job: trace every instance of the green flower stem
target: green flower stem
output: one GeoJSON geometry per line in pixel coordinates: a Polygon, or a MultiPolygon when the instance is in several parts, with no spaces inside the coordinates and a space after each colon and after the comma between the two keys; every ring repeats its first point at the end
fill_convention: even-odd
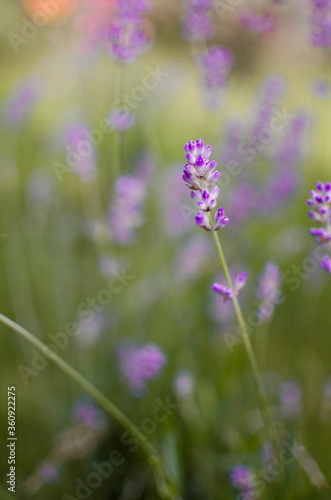
{"type": "Polygon", "coordinates": [[[174,498],[173,494],[171,493],[172,489],[167,478],[157,451],[140,431],[126,415],[115,405],[107,398],[91,383],[70,365],[36,337],[24,328],[0,313],[0,322],[4,324],[24,338],[38,349],[46,357],[52,361],[70,377],[78,383],[88,393],[116,420],[129,432],[133,434],[138,440],[149,464],[153,470],[157,489],[162,499],[167,500],[174,498]]]}
{"type": "MultiPolygon", "coordinates": [[[[247,330],[239,302],[235,295],[233,298],[233,304],[243,340],[249,360],[255,383],[259,402],[264,423],[266,430],[273,445],[279,463],[281,463],[280,458],[279,442],[276,429],[271,412],[263,386],[261,375],[251,343],[247,330]]],[[[225,257],[217,232],[213,230],[212,231],[216,247],[228,286],[232,289],[234,288],[225,257]]],[[[209,218],[212,227],[213,225],[211,216],[209,212],[209,218]]]]}

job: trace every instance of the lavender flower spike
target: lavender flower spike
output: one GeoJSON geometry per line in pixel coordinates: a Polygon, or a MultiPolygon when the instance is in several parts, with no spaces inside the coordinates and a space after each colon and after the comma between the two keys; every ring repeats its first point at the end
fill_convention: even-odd
{"type": "Polygon", "coordinates": [[[154,344],[147,344],[141,347],[132,346],[121,347],[119,351],[119,358],[121,371],[127,380],[133,394],[138,395],[146,389],[146,384],[148,380],[156,378],[166,363],[166,356],[158,346],[154,344]]]}
{"type": "MultiPolygon", "coordinates": [[[[312,190],[310,193],[310,197],[307,201],[308,206],[312,209],[308,212],[308,216],[320,227],[310,229],[310,234],[316,237],[317,244],[324,248],[327,252],[331,253],[331,182],[327,182],[324,184],[321,182],[317,182],[316,186],[316,190],[312,190]]],[[[331,274],[331,258],[329,255],[325,255],[320,266],[331,274]]]]}
{"type": "Polygon", "coordinates": [[[209,159],[212,152],[211,146],[205,145],[200,138],[196,141],[189,141],[184,147],[187,162],[183,172],[183,179],[186,185],[192,190],[191,195],[192,199],[197,202],[199,209],[196,218],[196,224],[209,231],[213,230],[215,231],[222,227],[226,226],[229,220],[225,215],[223,207],[218,209],[214,217],[214,223],[212,227],[212,218],[208,213],[216,207],[216,201],[219,194],[219,187],[214,185],[220,177],[220,173],[216,171],[217,163],[209,159]],[[209,192],[208,188],[214,186],[209,192]]]}
{"type": "Polygon", "coordinates": [[[280,293],[280,289],[282,281],[281,273],[276,263],[270,261],[266,263],[265,267],[260,277],[259,282],[259,286],[257,292],[257,297],[260,301],[258,313],[260,321],[264,322],[271,318],[274,312],[275,307],[279,302],[280,293]]]}
{"type": "MultiPolygon", "coordinates": [[[[221,242],[216,231],[221,227],[225,227],[228,223],[228,219],[225,214],[224,207],[219,208],[213,218],[212,211],[216,206],[216,199],[220,193],[215,185],[221,174],[216,169],[217,165],[215,161],[210,160],[212,150],[211,146],[204,144],[202,140],[189,141],[184,147],[187,162],[183,172],[183,179],[188,188],[193,190],[193,199],[197,202],[200,209],[196,217],[196,224],[212,232],[217,252],[226,278],[227,286],[215,282],[212,289],[224,297],[224,301],[229,300],[233,301],[234,309],[251,367],[253,376],[255,380],[258,397],[265,427],[273,444],[273,448],[280,461],[278,439],[266,394],[263,387],[261,376],[251,343],[239,302],[237,296],[246,283],[246,272],[239,274],[233,284],[229,269],[222,247],[221,242]],[[207,189],[211,186],[215,186],[210,191],[207,189]]],[[[247,489],[243,492],[248,499],[254,493],[252,489],[247,489]]]]}

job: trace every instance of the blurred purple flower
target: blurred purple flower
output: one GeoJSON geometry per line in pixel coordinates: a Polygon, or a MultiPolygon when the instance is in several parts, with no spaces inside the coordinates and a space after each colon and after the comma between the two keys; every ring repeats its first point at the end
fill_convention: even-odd
{"type": "Polygon", "coordinates": [[[135,123],[135,117],[132,113],[123,111],[124,110],[112,110],[109,115],[109,120],[114,129],[119,132],[123,132],[133,127],[135,123]]]}
{"type": "Polygon", "coordinates": [[[231,194],[229,198],[228,205],[228,210],[231,221],[235,224],[244,220],[251,217],[252,213],[258,210],[260,206],[260,194],[257,186],[252,186],[244,180],[239,182],[239,184],[232,189],[231,194]]]}
{"type": "Polygon", "coordinates": [[[89,137],[89,127],[83,123],[77,123],[66,129],[65,138],[66,148],[68,152],[67,159],[69,166],[73,168],[82,181],[87,182],[93,181],[96,177],[96,171],[97,153],[89,137]]]}
{"type": "Polygon", "coordinates": [[[253,130],[253,138],[255,142],[264,144],[265,140],[264,134],[266,129],[269,131],[271,127],[271,120],[274,115],[274,110],[275,106],[284,93],[285,87],[285,82],[284,78],[277,76],[273,76],[266,79],[262,85],[259,92],[261,96],[258,103],[253,130]]]}
{"type": "Polygon", "coordinates": [[[77,319],[78,330],[77,328],[78,334],[75,338],[75,342],[85,349],[89,349],[99,341],[101,336],[102,331],[105,324],[105,320],[103,315],[100,313],[96,313],[92,319],[88,321],[81,318],[77,319]]]}
{"type": "Polygon", "coordinates": [[[288,419],[297,418],[301,414],[302,408],[302,390],[300,386],[297,382],[293,381],[289,381],[282,383],[279,389],[279,398],[281,405],[281,412],[283,417],[288,419]]]}
{"type": "Polygon", "coordinates": [[[109,222],[113,237],[118,243],[126,245],[130,244],[134,241],[135,235],[135,230],[143,224],[142,210],[146,194],[146,187],[145,182],[133,175],[126,175],[118,178],[115,183],[113,201],[110,213],[109,222]]]}
{"type": "Polygon", "coordinates": [[[280,291],[280,288],[282,280],[280,271],[277,265],[272,261],[267,262],[263,271],[259,279],[259,286],[257,292],[257,297],[261,303],[259,307],[259,312],[258,312],[260,321],[264,322],[271,318],[273,314],[275,306],[278,303],[280,291]]]}
{"type": "Polygon", "coordinates": [[[314,95],[318,97],[327,99],[331,97],[331,86],[330,82],[323,80],[315,80],[313,83],[312,87],[312,91],[314,95]]]}
{"type": "Polygon", "coordinates": [[[204,272],[205,266],[208,261],[207,257],[210,247],[205,238],[195,237],[180,251],[178,258],[175,276],[182,284],[195,278],[204,272]]]}
{"type": "Polygon", "coordinates": [[[322,48],[331,48],[331,2],[328,0],[311,0],[312,8],[310,16],[311,34],[310,38],[312,43],[317,47],[322,48]]]}
{"type": "Polygon", "coordinates": [[[241,13],[240,18],[241,24],[247,29],[257,34],[264,34],[269,32],[273,30],[274,26],[274,22],[272,17],[268,14],[258,14],[251,9],[247,9],[241,13]]]}
{"type": "Polygon", "coordinates": [[[83,397],[74,404],[73,411],[73,418],[75,422],[86,427],[90,427],[95,428],[99,426],[104,425],[105,421],[105,417],[101,411],[94,403],[90,398],[83,397]]]}
{"type": "Polygon", "coordinates": [[[214,32],[214,27],[211,18],[210,12],[213,7],[213,2],[209,0],[187,0],[187,4],[185,17],[183,21],[183,34],[185,38],[190,41],[201,41],[210,38],[214,32]]]}
{"type": "Polygon", "coordinates": [[[231,52],[227,49],[223,47],[219,46],[215,46],[211,48],[204,51],[201,57],[201,65],[204,75],[205,84],[209,89],[218,88],[224,87],[227,83],[227,77],[230,70],[233,65],[233,56],[231,52]]]}
{"type": "Polygon", "coordinates": [[[186,369],[181,369],[176,375],[173,383],[175,392],[178,398],[186,398],[192,396],[195,388],[195,382],[194,377],[191,371],[186,369]]]}
{"type": "Polygon", "coordinates": [[[26,184],[26,193],[27,203],[36,210],[42,211],[46,209],[52,202],[54,198],[54,178],[48,169],[39,168],[31,171],[28,177],[26,184]]]}
{"type": "Polygon", "coordinates": [[[135,394],[140,393],[146,388],[146,382],[157,377],[166,363],[166,357],[163,351],[159,347],[154,344],[147,344],[143,347],[129,346],[121,347],[118,351],[120,368],[123,374],[127,380],[133,393],[135,394]]]}
{"type": "Polygon", "coordinates": [[[48,484],[52,483],[58,479],[60,475],[59,471],[56,465],[50,462],[46,461],[40,464],[38,468],[38,471],[44,482],[48,484]]]}
{"type": "Polygon", "coordinates": [[[2,112],[4,115],[5,122],[9,125],[15,125],[23,121],[32,111],[34,105],[42,93],[42,87],[41,82],[32,78],[22,83],[15,88],[6,99],[3,105],[2,112]]]}
{"type": "Polygon", "coordinates": [[[109,27],[107,37],[107,44],[110,55],[115,58],[126,63],[131,63],[149,48],[151,40],[146,28],[146,21],[143,16],[148,9],[149,4],[142,0],[135,1],[129,0],[121,0],[118,5],[118,9],[117,14],[112,21],[109,27]]]}
{"type": "Polygon", "coordinates": [[[244,491],[248,491],[254,489],[254,477],[252,472],[250,468],[246,466],[242,465],[240,466],[236,466],[230,469],[230,482],[233,487],[239,490],[244,491]]]}
{"type": "Polygon", "coordinates": [[[326,270],[330,275],[331,273],[331,257],[329,256],[324,256],[320,264],[322,268],[326,270]]]}
{"type": "Polygon", "coordinates": [[[205,91],[208,105],[213,108],[217,107],[220,102],[222,97],[224,97],[224,91],[227,86],[229,73],[233,64],[233,57],[231,52],[226,48],[219,46],[215,46],[204,51],[201,56],[200,63],[205,87],[205,91]]]}
{"type": "MultiPolygon", "coordinates": [[[[321,182],[317,182],[316,186],[316,190],[312,190],[310,193],[310,197],[307,201],[308,206],[312,209],[308,212],[308,216],[320,227],[310,229],[310,234],[316,237],[316,242],[330,254],[331,252],[331,182],[327,182],[324,184],[321,182]]],[[[320,265],[324,269],[331,274],[331,259],[330,255],[325,255],[320,265]]]]}

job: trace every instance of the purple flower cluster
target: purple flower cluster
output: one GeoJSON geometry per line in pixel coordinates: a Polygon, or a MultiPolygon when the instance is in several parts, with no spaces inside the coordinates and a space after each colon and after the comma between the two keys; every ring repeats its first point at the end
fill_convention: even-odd
{"type": "Polygon", "coordinates": [[[119,357],[120,369],[127,380],[133,393],[140,393],[145,390],[147,381],[156,378],[166,363],[166,357],[163,351],[159,347],[154,344],[147,344],[142,347],[131,346],[121,347],[119,350],[119,357]]]}
{"type": "Polygon", "coordinates": [[[228,73],[233,65],[233,61],[234,61],[232,53],[227,49],[223,47],[219,46],[215,46],[211,48],[204,51],[201,57],[201,64],[204,74],[204,78],[206,86],[210,89],[216,88],[220,88],[226,86],[228,73]]]}
{"type": "Polygon", "coordinates": [[[266,130],[269,130],[271,121],[274,115],[275,107],[280,98],[283,96],[285,88],[285,83],[283,78],[276,76],[272,76],[264,82],[261,88],[261,97],[259,100],[254,121],[253,132],[252,132],[254,143],[263,143],[266,130]]]}
{"type": "Polygon", "coordinates": [[[284,418],[288,419],[292,419],[297,417],[301,414],[302,408],[302,391],[301,387],[297,382],[293,381],[285,381],[279,388],[279,398],[281,406],[281,413],[284,418]]]}
{"type": "MultiPolygon", "coordinates": [[[[310,234],[316,237],[316,243],[330,253],[331,253],[331,182],[327,182],[324,184],[321,182],[317,182],[316,186],[316,190],[312,190],[310,193],[310,197],[307,201],[308,206],[312,209],[308,213],[309,217],[320,227],[310,229],[310,234]]],[[[325,255],[320,265],[324,269],[331,274],[331,255],[325,255]]]]}
{"type": "Polygon", "coordinates": [[[120,109],[118,110],[115,109],[110,112],[109,117],[109,121],[112,126],[116,131],[120,132],[124,132],[129,129],[133,127],[135,123],[135,116],[131,113],[120,109]]]}
{"type": "Polygon", "coordinates": [[[246,466],[242,465],[243,466],[237,466],[233,467],[230,471],[230,482],[232,486],[240,491],[240,498],[247,500],[251,499],[256,498],[254,477],[250,468],[246,466]]]}
{"type": "Polygon", "coordinates": [[[264,322],[271,318],[273,314],[275,306],[279,301],[280,288],[282,280],[281,274],[277,264],[271,262],[267,262],[263,271],[259,279],[259,284],[257,292],[257,298],[261,301],[258,313],[260,321],[264,322]]]}
{"type": "Polygon", "coordinates": [[[144,181],[136,175],[127,175],[121,176],[116,180],[114,188],[114,195],[113,202],[111,207],[109,220],[112,236],[118,243],[128,245],[134,241],[135,233],[135,229],[139,227],[143,224],[142,210],[144,201],[146,196],[146,186],[144,181]]]}
{"type": "Polygon", "coordinates": [[[285,83],[283,79],[277,76],[269,78],[262,86],[252,125],[247,125],[243,122],[235,121],[228,124],[225,139],[221,147],[221,160],[226,169],[232,170],[237,167],[249,164],[249,168],[245,167],[237,185],[232,188],[228,203],[228,210],[231,220],[235,223],[251,218],[254,213],[270,215],[270,211],[280,208],[291,199],[299,184],[297,165],[302,156],[304,140],[304,134],[308,121],[307,115],[302,112],[298,112],[289,118],[283,120],[280,98],[284,95],[285,83]],[[260,165],[264,166],[266,161],[270,165],[270,170],[266,177],[264,172],[259,171],[260,165]],[[259,180],[263,178],[263,186],[259,180]]]}
{"type": "Polygon", "coordinates": [[[147,50],[150,44],[150,37],[147,32],[146,27],[146,22],[144,15],[148,9],[149,5],[145,0],[120,0],[118,4],[118,9],[117,14],[110,24],[108,31],[108,48],[111,56],[123,62],[128,63],[132,62],[138,58],[141,54],[147,50]]]}
{"type": "Polygon", "coordinates": [[[40,82],[30,80],[25,83],[17,87],[11,94],[8,98],[4,105],[4,113],[6,122],[10,125],[14,125],[24,120],[30,112],[34,104],[38,98],[41,92],[41,87],[40,82]]]}
{"type": "Polygon", "coordinates": [[[247,9],[241,13],[240,20],[242,25],[247,29],[257,34],[264,34],[272,31],[274,27],[274,23],[272,17],[268,14],[258,14],[252,10],[247,9]]]}
{"type": "Polygon", "coordinates": [[[311,41],[316,47],[325,48],[331,48],[331,0],[311,0],[312,10],[310,15],[311,35],[311,41]]]}
{"type": "Polygon", "coordinates": [[[185,38],[190,41],[198,41],[210,38],[214,32],[214,27],[211,18],[211,11],[213,7],[213,0],[187,0],[187,6],[186,15],[183,22],[183,33],[185,38]]]}
{"type": "Polygon", "coordinates": [[[214,283],[212,287],[213,290],[220,294],[224,297],[224,301],[231,300],[234,298],[232,297],[238,296],[240,291],[244,286],[246,281],[246,277],[247,273],[245,272],[241,272],[237,277],[234,284],[234,290],[229,287],[218,283],[214,283]]]}
{"type": "Polygon", "coordinates": [[[70,159],[70,165],[82,180],[86,182],[94,180],[96,176],[96,169],[97,153],[90,140],[89,139],[89,128],[86,124],[78,123],[69,127],[66,131],[65,138],[66,148],[70,154],[66,156],[70,159]]]}
{"type": "Polygon", "coordinates": [[[177,262],[175,276],[180,283],[186,283],[201,275],[204,271],[208,262],[206,261],[205,257],[209,251],[209,242],[199,236],[189,241],[184,248],[180,251],[177,262]]]}
{"type": "Polygon", "coordinates": [[[80,426],[93,428],[97,428],[100,424],[105,422],[105,417],[101,411],[94,403],[90,398],[86,398],[84,397],[75,402],[73,410],[73,420],[80,426]]]}
{"type": "Polygon", "coordinates": [[[208,49],[203,52],[200,60],[200,64],[203,76],[203,80],[207,91],[208,104],[213,107],[217,106],[227,85],[228,75],[233,65],[233,61],[234,61],[232,53],[226,48],[219,46],[215,46],[209,49],[208,49]]]}
{"type": "Polygon", "coordinates": [[[218,186],[214,186],[217,181],[220,177],[220,173],[215,170],[217,166],[216,161],[210,161],[209,158],[212,152],[211,146],[207,145],[205,146],[202,140],[198,139],[197,141],[189,141],[184,147],[187,162],[183,172],[183,179],[186,185],[192,190],[191,195],[192,199],[197,202],[199,209],[196,218],[196,224],[207,230],[217,230],[224,227],[228,224],[229,220],[225,214],[224,207],[219,208],[214,215],[214,220],[213,222],[209,212],[216,207],[216,200],[219,194],[219,190],[218,186]],[[211,186],[215,187],[209,190],[211,186]]]}

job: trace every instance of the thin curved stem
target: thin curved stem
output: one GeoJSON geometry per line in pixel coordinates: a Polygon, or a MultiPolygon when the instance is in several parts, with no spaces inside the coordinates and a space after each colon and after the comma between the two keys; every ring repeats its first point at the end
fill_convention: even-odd
{"type": "MultiPolygon", "coordinates": [[[[281,464],[280,457],[279,443],[276,429],[263,385],[261,375],[247,330],[239,302],[235,295],[233,298],[233,303],[238,323],[240,328],[241,334],[249,360],[253,376],[257,391],[258,398],[265,427],[273,445],[277,459],[281,464]]],[[[233,290],[233,285],[232,281],[220,240],[216,231],[212,231],[216,247],[228,286],[233,290]]],[[[212,219],[210,215],[209,216],[212,226],[212,219]]]]}
{"type": "Polygon", "coordinates": [[[24,338],[38,349],[44,356],[52,361],[70,377],[78,383],[88,393],[116,420],[129,432],[135,436],[138,440],[149,464],[152,468],[155,476],[156,486],[161,497],[166,500],[172,499],[173,495],[165,472],[161,463],[160,457],[155,449],[147,439],[127,416],[114,404],[106,397],[90,382],[46,345],[27,330],[0,313],[0,322],[4,324],[24,338]]]}

